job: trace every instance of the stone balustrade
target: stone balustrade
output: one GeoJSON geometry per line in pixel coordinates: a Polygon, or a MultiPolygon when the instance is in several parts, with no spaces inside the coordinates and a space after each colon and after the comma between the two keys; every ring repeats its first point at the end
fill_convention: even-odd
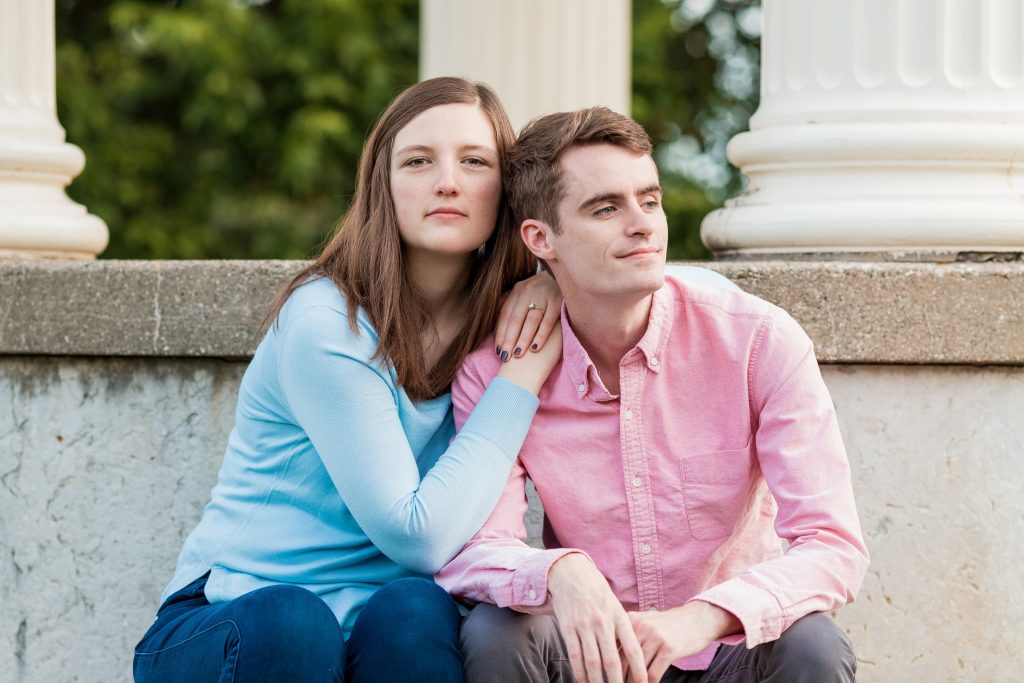
{"type": "MultiPolygon", "coordinates": [[[[233,416],[237,388],[261,320],[277,288],[302,265],[298,262],[99,262],[0,261],[0,559],[0,680],[16,683],[63,681],[129,681],[132,645],[149,623],[182,542],[209,498],[233,416]]],[[[908,683],[924,680],[1014,681],[1024,661],[1016,645],[1024,639],[1018,558],[1024,554],[1021,445],[1024,441],[1024,264],[762,262],[708,264],[752,293],[785,306],[810,333],[832,395],[853,470],[854,486],[872,563],[859,599],[835,615],[857,647],[861,681],[908,683]]],[[[532,528],[537,536],[539,510],[533,506],[532,528]]]]}

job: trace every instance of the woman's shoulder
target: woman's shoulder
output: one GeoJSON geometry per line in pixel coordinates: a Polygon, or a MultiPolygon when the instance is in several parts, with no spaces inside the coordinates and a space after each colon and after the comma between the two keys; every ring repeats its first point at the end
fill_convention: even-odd
{"type": "Polygon", "coordinates": [[[283,314],[294,314],[312,307],[324,307],[334,310],[340,315],[347,316],[347,301],[345,296],[330,278],[322,276],[316,276],[309,279],[294,290],[288,298],[282,309],[283,314]]]}
{"type": "Polygon", "coordinates": [[[282,308],[277,322],[281,334],[288,340],[306,345],[312,343],[316,345],[325,344],[338,350],[339,345],[351,351],[359,351],[356,355],[370,357],[375,353],[379,338],[362,309],[357,309],[355,330],[350,322],[347,299],[330,278],[320,276],[312,278],[297,288],[290,296],[282,308]]]}

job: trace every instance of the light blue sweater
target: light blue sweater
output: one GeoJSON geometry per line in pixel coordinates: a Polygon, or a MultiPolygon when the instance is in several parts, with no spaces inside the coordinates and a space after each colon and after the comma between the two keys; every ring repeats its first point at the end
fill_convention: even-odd
{"type": "Polygon", "coordinates": [[[449,395],[413,403],[399,385],[392,366],[370,361],[380,339],[361,310],[358,315],[359,335],[352,334],[344,298],[330,280],[320,278],[297,289],[283,307],[278,322],[260,344],[240,386],[236,418],[216,484],[200,522],[185,541],[175,572],[160,601],[209,571],[206,594],[211,603],[226,601],[261,587],[282,583],[302,586],[318,594],[334,611],[347,636],[363,603],[382,585],[401,576],[430,576],[454,556],[483,523],[498,500],[537,407],[537,397],[516,384],[496,378],[456,438],[449,395]]]}

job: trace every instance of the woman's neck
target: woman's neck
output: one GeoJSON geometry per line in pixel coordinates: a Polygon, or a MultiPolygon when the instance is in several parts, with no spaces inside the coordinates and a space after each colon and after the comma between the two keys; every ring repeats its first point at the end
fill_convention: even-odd
{"type": "Polygon", "coordinates": [[[466,310],[466,300],[464,293],[467,288],[470,270],[470,257],[466,255],[452,256],[433,253],[410,252],[407,259],[410,275],[425,303],[432,325],[430,329],[424,330],[423,345],[426,367],[433,367],[458,334],[464,325],[466,310]]]}
{"type": "Polygon", "coordinates": [[[470,259],[467,255],[454,256],[420,252],[408,252],[407,262],[412,280],[427,305],[428,312],[435,321],[448,317],[463,310],[465,301],[462,295],[468,283],[470,259]]]}

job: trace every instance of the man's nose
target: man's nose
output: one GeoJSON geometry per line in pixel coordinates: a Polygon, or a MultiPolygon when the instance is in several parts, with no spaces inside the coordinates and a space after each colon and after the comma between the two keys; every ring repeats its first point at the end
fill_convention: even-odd
{"type": "Polygon", "coordinates": [[[629,208],[629,220],[627,224],[627,230],[630,235],[647,235],[655,232],[656,218],[654,212],[646,211],[640,204],[631,204],[629,208]]]}

